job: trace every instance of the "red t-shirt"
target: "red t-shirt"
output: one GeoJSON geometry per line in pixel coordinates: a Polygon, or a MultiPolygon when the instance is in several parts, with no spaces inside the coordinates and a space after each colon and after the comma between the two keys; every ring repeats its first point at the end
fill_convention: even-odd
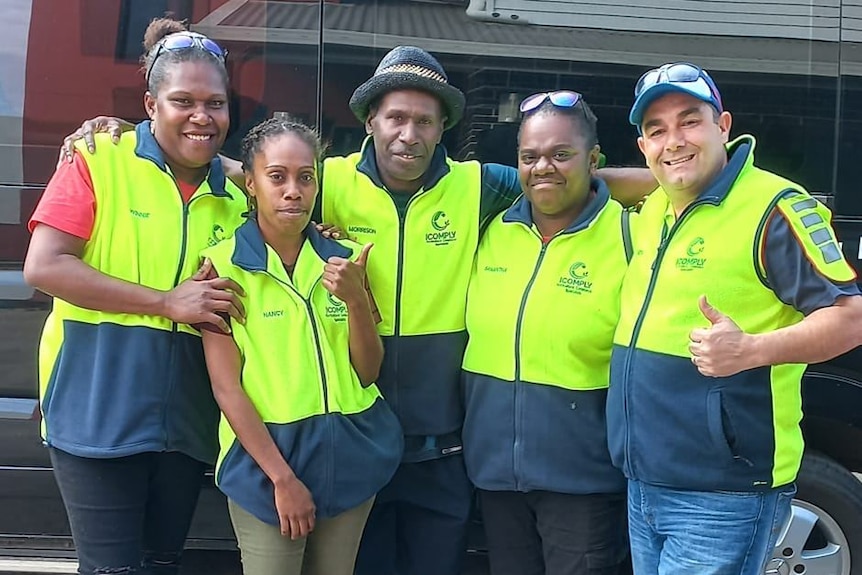
{"type": "MultiPolygon", "coordinates": [[[[84,159],[76,151],[72,163],[63,161],[57,167],[28,223],[28,229],[32,233],[37,224],[45,224],[69,234],[88,241],[91,237],[95,216],[96,204],[92,181],[88,167],[84,159]]],[[[197,189],[195,185],[176,180],[183,201],[187,203],[197,189]]]]}

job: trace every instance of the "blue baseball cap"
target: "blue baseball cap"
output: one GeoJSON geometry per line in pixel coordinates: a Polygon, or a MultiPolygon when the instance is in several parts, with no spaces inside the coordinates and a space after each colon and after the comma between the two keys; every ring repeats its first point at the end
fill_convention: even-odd
{"type": "Polygon", "coordinates": [[[644,113],[651,103],[666,94],[676,92],[690,95],[713,106],[719,113],[724,112],[721,97],[717,87],[707,72],[694,64],[683,62],[666,64],[648,71],[642,75],[635,87],[635,100],[629,115],[629,122],[638,128],[640,133],[644,113]]]}

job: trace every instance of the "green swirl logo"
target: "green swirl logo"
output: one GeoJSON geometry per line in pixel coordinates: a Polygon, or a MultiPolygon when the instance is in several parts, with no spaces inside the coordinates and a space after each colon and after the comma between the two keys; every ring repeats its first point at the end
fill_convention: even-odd
{"type": "Polygon", "coordinates": [[[446,215],[443,211],[438,211],[434,213],[431,219],[431,224],[434,229],[438,231],[443,231],[447,229],[450,224],[450,222],[446,215]]]}
{"type": "Polygon", "coordinates": [[[581,279],[585,278],[589,276],[589,272],[586,267],[586,264],[582,262],[576,262],[570,266],[569,271],[569,275],[574,279],[581,279]]]}

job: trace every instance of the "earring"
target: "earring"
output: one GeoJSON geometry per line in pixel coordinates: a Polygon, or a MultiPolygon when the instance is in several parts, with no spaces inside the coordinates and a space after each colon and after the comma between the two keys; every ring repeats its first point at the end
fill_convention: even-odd
{"type": "Polygon", "coordinates": [[[150,124],[149,128],[151,135],[154,135],[155,133],[155,122],[154,120],[150,120],[150,124]]]}

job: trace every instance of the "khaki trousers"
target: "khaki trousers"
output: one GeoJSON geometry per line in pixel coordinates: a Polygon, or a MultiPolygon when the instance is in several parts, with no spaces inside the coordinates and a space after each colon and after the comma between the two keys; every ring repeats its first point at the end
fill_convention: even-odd
{"type": "Polygon", "coordinates": [[[262,522],[232,501],[228,500],[229,512],[240,550],[244,575],[352,575],[356,556],[364,527],[374,499],[373,497],[358,506],[331,518],[317,520],[314,531],[305,538],[294,540],[280,534],[279,527],[262,522]]]}

